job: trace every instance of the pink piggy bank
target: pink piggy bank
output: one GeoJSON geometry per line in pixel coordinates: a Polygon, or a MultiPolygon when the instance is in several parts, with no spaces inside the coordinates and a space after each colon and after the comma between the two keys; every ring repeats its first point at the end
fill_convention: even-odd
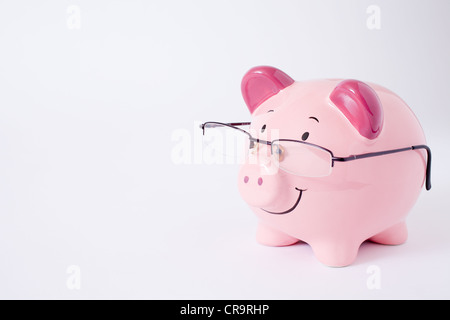
{"type": "Polygon", "coordinates": [[[407,238],[406,217],[418,197],[424,183],[428,191],[431,187],[430,178],[431,153],[418,120],[404,101],[392,92],[378,85],[354,80],[323,80],[296,82],[285,73],[273,67],[261,66],[248,70],[242,81],[242,94],[252,116],[251,123],[231,123],[207,122],[202,125],[203,134],[221,129],[244,138],[246,154],[238,176],[239,192],[258,218],[257,241],[267,246],[286,246],[302,241],[309,244],[318,260],[329,266],[346,266],[354,262],[361,243],[367,240],[382,244],[395,245],[405,242],[407,238]]]}

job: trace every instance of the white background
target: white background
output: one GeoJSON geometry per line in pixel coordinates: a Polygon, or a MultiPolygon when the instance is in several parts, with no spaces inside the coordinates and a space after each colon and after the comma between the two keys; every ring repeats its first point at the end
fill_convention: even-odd
{"type": "Polygon", "coordinates": [[[450,1],[333,1],[91,1],[83,0],[35,1],[0,1],[0,298],[63,299],[321,299],[389,299],[450,298],[449,130],[450,45],[448,41],[450,1]],[[196,121],[247,121],[250,117],[240,94],[240,79],[249,68],[261,64],[278,67],[298,81],[319,78],[351,78],[378,83],[396,92],[409,104],[421,122],[433,154],[432,191],[423,191],[408,219],[410,237],[406,244],[395,247],[364,243],[354,264],[345,268],[328,268],[318,262],[307,244],[281,248],[264,247],[255,242],[256,220],[237,192],[237,167],[194,164],[198,146],[196,121]],[[175,165],[171,153],[178,142],[173,136],[183,131],[191,138],[192,164],[175,165]],[[370,30],[367,25],[369,5],[380,7],[380,29],[370,30]],[[378,271],[379,289],[369,287],[373,265],[378,271]],[[72,279],[78,275],[80,287],[74,290],[72,279]],[[75,265],[80,274],[67,273],[69,267],[75,265]]]}

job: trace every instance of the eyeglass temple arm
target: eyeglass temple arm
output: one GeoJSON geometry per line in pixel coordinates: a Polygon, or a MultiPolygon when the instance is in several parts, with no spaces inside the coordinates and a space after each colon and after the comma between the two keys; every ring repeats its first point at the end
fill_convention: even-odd
{"type": "Polygon", "coordinates": [[[203,136],[204,134],[204,130],[207,123],[209,128],[214,128],[223,126],[232,127],[232,128],[240,131],[248,135],[249,137],[250,142],[254,143],[255,142],[261,144],[265,144],[270,146],[272,145],[272,141],[263,140],[258,138],[254,138],[246,131],[238,127],[241,126],[246,126],[251,125],[251,122],[230,123],[211,122],[207,122],[202,124],[201,123],[200,127],[203,131],[203,136]]]}
{"type": "Polygon", "coordinates": [[[333,157],[333,161],[339,161],[343,162],[366,158],[379,156],[406,151],[420,149],[425,149],[427,153],[426,176],[426,180],[425,184],[426,186],[426,190],[431,190],[431,161],[432,159],[431,150],[428,146],[424,145],[416,145],[410,147],[398,149],[384,151],[354,155],[347,157],[333,157]]]}
{"type": "Polygon", "coordinates": [[[236,127],[243,126],[247,126],[251,124],[251,122],[247,122],[231,123],[210,122],[206,122],[204,123],[199,125],[200,129],[202,129],[204,136],[204,130],[207,123],[209,128],[214,128],[222,126],[235,127],[239,130],[244,131],[243,129],[236,127]]]}
{"type": "Polygon", "coordinates": [[[419,149],[425,149],[427,153],[427,157],[426,174],[426,190],[430,190],[431,188],[431,161],[432,159],[431,150],[428,146],[424,145],[415,145],[417,146],[412,146],[412,150],[419,149]]]}
{"type": "MultiPolygon", "coordinates": [[[[225,125],[230,126],[246,126],[251,124],[251,122],[247,122],[231,123],[223,123],[207,122],[209,127],[212,128],[213,128],[225,125]]],[[[204,123],[200,125],[200,128],[203,129],[206,123],[204,123]]]]}

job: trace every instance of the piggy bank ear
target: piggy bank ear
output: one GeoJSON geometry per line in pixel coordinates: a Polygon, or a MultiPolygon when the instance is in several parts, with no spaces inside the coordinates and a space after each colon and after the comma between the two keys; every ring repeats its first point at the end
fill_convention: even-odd
{"type": "Polygon", "coordinates": [[[375,91],[369,86],[361,81],[353,80],[344,80],[338,84],[331,94],[330,99],[334,104],[344,115],[357,130],[361,135],[369,139],[375,139],[381,132],[383,124],[383,109],[379,98],[375,91]]]}
{"type": "Polygon", "coordinates": [[[267,66],[259,66],[251,69],[244,75],[241,85],[242,95],[251,113],[252,113],[266,100],[276,94],[283,89],[291,85],[295,81],[279,69],[267,66]]]}

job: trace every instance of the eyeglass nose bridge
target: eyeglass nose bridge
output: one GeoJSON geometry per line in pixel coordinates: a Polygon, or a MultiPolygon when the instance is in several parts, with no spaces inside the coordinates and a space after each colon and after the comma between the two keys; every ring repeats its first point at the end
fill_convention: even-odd
{"type": "Polygon", "coordinates": [[[256,163],[260,164],[264,163],[265,167],[266,166],[272,161],[272,147],[271,149],[272,142],[264,140],[250,136],[249,145],[249,159],[252,159],[252,161],[256,161],[256,163]],[[265,149],[264,146],[268,146],[266,147],[270,149],[265,149]]]}
{"type": "Polygon", "coordinates": [[[254,138],[250,136],[249,141],[250,139],[249,148],[249,149],[253,149],[255,146],[256,145],[260,145],[260,144],[269,146],[271,147],[273,142],[269,141],[256,138],[254,138]]]}
{"type": "Polygon", "coordinates": [[[271,155],[273,154],[272,149],[272,142],[270,141],[265,140],[256,138],[250,137],[249,148],[249,150],[255,153],[259,154],[259,149],[260,151],[261,146],[268,146],[268,147],[270,151],[270,155],[271,155]]]}
{"type": "Polygon", "coordinates": [[[260,174],[263,175],[273,175],[277,174],[280,169],[274,156],[272,148],[273,145],[271,141],[255,138],[251,137],[250,139],[249,152],[250,150],[247,160],[249,164],[257,164],[261,171],[260,174]]]}

